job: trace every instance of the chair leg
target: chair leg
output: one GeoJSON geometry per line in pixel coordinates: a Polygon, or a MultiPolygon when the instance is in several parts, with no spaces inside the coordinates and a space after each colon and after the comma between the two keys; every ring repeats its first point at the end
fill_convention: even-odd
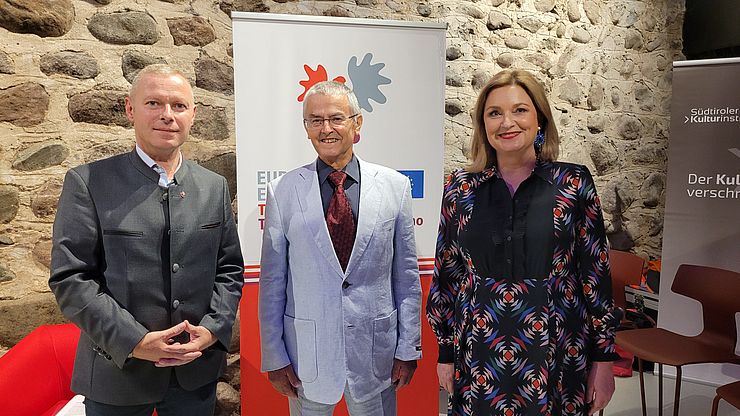
{"type": "Polygon", "coordinates": [[[645,389],[644,384],[643,367],[643,363],[640,357],[637,357],[638,363],[638,367],[640,386],[641,400],[642,412],[642,416],[647,416],[646,406],[645,389]]]}
{"type": "Polygon", "coordinates": [[[663,379],[662,364],[658,363],[658,416],[662,416],[663,410],[663,379]]]}
{"type": "Polygon", "coordinates": [[[680,397],[680,393],[682,377],[682,370],[681,366],[677,366],[676,369],[677,370],[676,375],[675,398],[674,396],[674,410],[673,415],[678,416],[679,412],[680,397]]]}
{"type": "Polygon", "coordinates": [[[713,401],[712,406],[711,415],[709,416],[717,416],[719,402],[720,400],[720,396],[718,395],[716,395],[713,401]]]}

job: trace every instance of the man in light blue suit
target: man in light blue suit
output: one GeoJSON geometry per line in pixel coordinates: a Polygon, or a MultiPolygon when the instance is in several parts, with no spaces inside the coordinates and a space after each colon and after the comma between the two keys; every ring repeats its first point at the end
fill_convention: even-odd
{"type": "Polygon", "coordinates": [[[396,414],[396,390],[410,382],[421,354],[420,317],[421,293],[413,228],[410,185],[407,178],[394,170],[360,160],[353,152],[353,143],[358,140],[363,118],[356,98],[350,89],[341,83],[329,81],[316,84],[305,94],[303,112],[306,132],[318,155],[317,160],[287,173],[268,185],[262,252],[259,303],[262,366],[276,390],[289,397],[291,416],[331,415],[334,407],[344,394],[351,416],[387,416],[396,414]]]}

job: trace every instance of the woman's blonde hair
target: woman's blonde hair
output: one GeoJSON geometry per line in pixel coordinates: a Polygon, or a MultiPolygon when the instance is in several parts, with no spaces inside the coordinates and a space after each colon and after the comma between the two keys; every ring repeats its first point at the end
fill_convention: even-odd
{"type": "Polygon", "coordinates": [[[552,115],[549,103],[543,86],[532,74],[524,70],[504,70],[494,75],[480,92],[474,109],[473,118],[474,130],[471,145],[471,162],[467,169],[471,172],[479,172],[494,165],[496,161],[496,152],[489,142],[487,136],[484,121],[485,103],[491,91],[504,86],[517,85],[525,91],[532,101],[535,107],[540,129],[544,132],[545,140],[541,150],[538,155],[541,160],[550,161],[557,160],[559,149],[559,136],[552,115]]]}

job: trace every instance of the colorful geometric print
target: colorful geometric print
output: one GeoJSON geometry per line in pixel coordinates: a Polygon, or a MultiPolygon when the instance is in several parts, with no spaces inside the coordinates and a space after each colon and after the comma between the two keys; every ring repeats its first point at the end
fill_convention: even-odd
{"type": "Polygon", "coordinates": [[[455,379],[448,414],[453,415],[585,415],[589,411],[585,395],[588,370],[592,361],[610,361],[616,359],[613,334],[621,317],[612,300],[607,244],[600,204],[591,175],[585,166],[556,162],[537,162],[551,174],[554,191],[553,220],[554,246],[551,271],[547,279],[527,279],[512,281],[491,276],[477,276],[470,256],[457,237],[471,217],[477,188],[497,174],[493,168],[476,174],[460,170],[449,176],[444,189],[433,280],[427,307],[427,316],[442,349],[452,347],[454,351],[455,379]],[[483,290],[482,303],[478,298],[480,284],[483,290]]]}

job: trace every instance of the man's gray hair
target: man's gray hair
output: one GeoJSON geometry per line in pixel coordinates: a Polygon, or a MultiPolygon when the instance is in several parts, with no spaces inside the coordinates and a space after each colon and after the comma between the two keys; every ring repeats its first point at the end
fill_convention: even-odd
{"type": "MultiPolygon", "coordinates": [[[[150,74],[154,74],[167,76],[176,75],[182,77],[190,86],[190,81],[183,73],[176,69],[166,64],[151,64],[141,69],[134,78],[131,84],[128,95],[130,97],[140,81],[143,77],[150,74]]],[[[191,87],[192,90],[192,84],[191,87]]]]}
{"type": "Polygon", "coordinates": [[[346,96],[348,100],[350,110],[352,114],[359,114],[361,111],[357,98],[351,89],[344,84],[334,81],[323,81],[312,86],[306,93],[303,100],[303,110],[305,110],[307,100],[311,95],[320,94],[330,96],[346,96]]]}

